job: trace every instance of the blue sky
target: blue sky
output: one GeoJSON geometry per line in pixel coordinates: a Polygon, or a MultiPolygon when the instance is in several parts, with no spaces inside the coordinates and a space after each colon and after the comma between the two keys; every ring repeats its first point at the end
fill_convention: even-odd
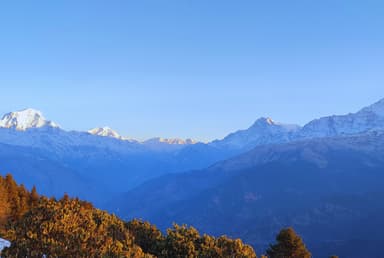
{"type": "Polygon", "coordinates": [[[142,139],[154,136],[173,137],[189,137],[206,140],[222,137],[234,130],[249,127],[259,116],[269,116],[277,121],[303,124],[316,117],[333,114],[342,114],[355,111],[384,97],[384,4],[379,1],[246,1],[168,0],[112,1],[66,1],[5,1],[0,3],[0,61],[1,113],[31,107],[41,110],[46,117],[59,123],[66,129],[86,130],[93,127],[108,125],[125,135],[142,139]]]}

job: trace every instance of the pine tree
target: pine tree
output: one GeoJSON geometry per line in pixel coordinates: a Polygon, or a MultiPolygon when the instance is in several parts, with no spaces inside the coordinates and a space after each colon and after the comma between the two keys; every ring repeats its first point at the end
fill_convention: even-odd
{"type": "Polygon", "coordinates": [[[277,242],[275,245],[271,245],[267,252],[268,256],[271,258],[311,258],[311,253],[307,249],[300,236],[298,236],[294,230],[290,227],[280,231],[276,238],[277,242]]]}

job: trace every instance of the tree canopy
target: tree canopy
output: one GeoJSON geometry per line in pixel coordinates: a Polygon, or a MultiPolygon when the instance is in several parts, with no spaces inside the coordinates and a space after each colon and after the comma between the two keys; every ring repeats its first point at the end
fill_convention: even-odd
{"type": "Polygon", "coordinates": [[[271,246],[267,251],[268,257],[273,258],[311,258],[311,253],[307,249],[300,236],[297,235],[293,228],[289,227],[289,228],[282,229],[276,238],[277,243],[271,246]]]}
{"type": "Polygon", "coordinates": [[[4,178],[0,176],[0,233],[13,244],[2,252],[2,257],[41,257],[45,255],[49,257],[161,257],[165,258],[178,257],[210,257],[257,258],[254,250],[239,239],[234,240],[224,236],[217,238],[206,235],[201,236],[195,228],[184,225],[180,226],[176,224],[164,234],[153,225],[148,222],[137,220],[125,222],[115,216],[96,208],[90,203],[66,195],[60,200],[39,196],[35,187],[30,192],[22,185],[17,185],[10,174],[4,178]]]}

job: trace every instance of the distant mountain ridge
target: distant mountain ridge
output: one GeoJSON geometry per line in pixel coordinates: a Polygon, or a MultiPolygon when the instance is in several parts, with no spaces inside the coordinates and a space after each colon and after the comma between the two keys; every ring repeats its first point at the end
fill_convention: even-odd
{"type": "MultiPolygon", "coordinates": [[[[58,124],[52,121],[48,120],[43,116],[42,112],[32,108],[28,108],[18,111],[10,112],[4,115],[0,121],[0,128],[14,129],[18,131],[26,131],[32,129],[60,128],[58,124]]],[[[143,141],[139,141],[128,137],[122,136],[117,132],[111,128],[107,126],[103,127],[98,127],[88,130],[87,133],[97,136],[107,137],[114,138],[120,140],[143,144],[146,145],[160,144],[183,145],[195,144],[197,141],[191,139],[169,138],[156,137],[143,141]]],[[[78,133],[84,133],[83,131],[78,133]]]]}
{"type": "Polygon", "coordinates": [[[382,129],[384,126],[384,99],[381,100],[369,106],[362,109],[355,113],[351,113],[346,115],[337,115],[325,117],[311,121],[303,127],[298,134],[296,138],[305,138],[324,137],[344,135],[350,135],[358,133],[366,132],[372,130],[382,129]]]}
{"type": "MultiPolygon", "coordinates": [[[[219,140],[214,140],[206,144],[216,148],[224,148],[236,150],[240,152],[251,149],[256,146],[261,145],[281,143],[303,139],[346,135],[350,135],[378,129],[384,128],[384,99],[381,100],[356,112],[345,115],[337,115],[322,117],[311,121],[303,126],[292,124],[287,124],[276,122],[268,117],[263,117],[256,120],[253,125],[247,129],[234,132],[219,140]]],[[[60,128],[57,123],[45,119],[41,112],[30,108],[24,110],[5,114],[0,122],[0,128],[10,128],[22,131],[41,128],[60,128]]],[[[191,139],[169,138],[156,137],[143,141],[139,141],[128,137],[122,136],[117,132],[109,127],[99,127],[89,130],[88,133],[97,136],[107,137],[130,142],[151,146],[157,145],[161,149],[160,147],[166,145],[192,145],[199,142],[191,139]]]]}
{"type": "Polygon", "coordinates": [[[381,251],[377,246],[381,246],[384,242],[378,226],[383,224],[384,206],[382,200],[384,193],[384,130],[346,136],[309,139],[280,144],[259,146],[243,154],[215,164],[205,169],[178,174],[170,174],[151,180],[113,200],[107,208],[124,218],[139,217],[145,220],[149,219],[162,228],[174,222],[195,225],[199,230],[216,235],[225,231],[232,237],[239,237],[253,244],[256,249],[264,250],[275,237],[267,232],[276,232],[281,227],[292,226],[302,234],[315,257],[329,257],[333,252],[343,257],[380,257],[381,251]],[[377,248],[369,248],[372,234],[377,248]],[[359,239],[360,245],[354,246],[355,237],[359,239]],[[364,250],[364,255],[358,250],[364,250]]]}
{"type": "Polygon", "coordinates": [[[259,145],[278,143],[290,141],[294,136],[296,132],[300,130],[301,127],[299,125],[289,124],[284,124],[273,121],[271,118],[266,118],[262,117],[257,120],[252,126],[245,130],[240,130],[236,132],[230,134],[221,140],[216,140],[210,143],[212,145],[218,147],[230,148],[237,149],[249,149],[259,145]]]}
{"type": "MultiPolygon", "coordinates": [[[[312,121],[303,127],[275,122],[270,118],[259,118],[250,128],[232,133],[223,139],[206,143],[196,142],[191,140],[155,138],[142,142],[125,138],[109,127],[96,128],[87,132],[71,131],[65,131],[54,122],[45,119],[41,112],[31,109],[6,114],[0,123],[0,173],[11,171],[15,174],[16,179],[30,186],[34,184],[40,188],[44,194],[58,196],[65,188],[72,189],[68,193],[89,199],[97,203],[98,200],[92,199],[93,191],[85,191],[86,187],[82,187],[81,192],[71,185],[86,185],[93,184],[93,189],[108,189],[112,192],[119,192],[126,191],[150,179],[166,174],[206,168],[216,162],[223,161],[241,154],[258,146],[266,146],[324,137],[335,137],[358,134],[376,130],[384,129],[384,99],[353,114],[325,117],[312,121]],[[55,168],[62,173],[67,173],[75,180],[73,183],[61,180],[51,173],[55,168]],[[23,176],[24,170],[19,165],[21,160],[26,164],[36,168],[35,174],[23,176]]],[[[102,192],[94,195],[105,199],[102,192]]]]}
{"type": "Polygon", "coordinates": [[[345,115],[338,115],[328,116],[313,120],[302,127],[294,124],[284,124],[275,122],[270,118],[259,118],[252,126],[245,130],[241,130],[230,134],[221,140],[216,140],[210,143],[212,146],[231,148],[236,149],[249,150],[256,146],[261,145],[275,144],[306,139],[340,136],[358,134],[374,130],[379,130],[384,129],[384,99],[381,100],[356,112],[345,115]]]}
{"type": "Polygon", "coordinates": [[[182,145],[195,144],[199,142],[189,138],[184,140],[185,139],[177,138],[168,138],[155,137],[142,142],[145,144],[161,143],[168,144],[182,145]]]}

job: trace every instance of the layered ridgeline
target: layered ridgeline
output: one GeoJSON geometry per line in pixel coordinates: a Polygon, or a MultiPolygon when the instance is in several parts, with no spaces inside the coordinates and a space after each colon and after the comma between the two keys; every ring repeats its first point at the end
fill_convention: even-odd
{"type": "MultiPolygon", "coordinates": [[[[253,248],[245,244],[239,239],[233,239],[223,236],[217,238],[205,234],[201,235],[195,228],[175,225],[164,234],[153,225],[147,222],[136,220],[125,222],[115,216],[95,208],[88,202],[70,198],[66,195],[58,201],[53,198],[49,199],[38,194],[34,188],[30,193],[23,185],[17,185],[9,173],[5,178],[0,176],[0,236],[8,239],[12,242],[0,238],[0,256],[6,257],[149,257],[169,258],[178,257],[225,258],[229,257],[248,258],[257,258],[253,248]]],[[[271,246],[266,251],[269,258],[294,257],[309,258],[311,255],[300,238],[291,227],[283,230],[276,236],[277,243],[271,246]]]]}
{"type": "Polygon", "coordinates": [[[41,112],[31,109],[27,109],[18,112],[14,112],[4,115],[0,123],[0,171],[4,174],[11,170],[16,179],[22,182],[29,188],[35,185],[45,194],[49,196],[61,196],[66,192],[72,195],[82,197],[100,203],[105,199],[110,198],[115,193],[124,191],[150,178],[169,172],[174,172],[187,169],[201,168],[211,163],[212,157],[199,159],[197,163],[194,157],[177,159],[171,158],[182,149],[197,143],[191,140],[155,138],[144,142],[140,142],[120,135],[109,127],[91,129],[87,132],[67,131],[59,127],[57,123],[45,119],[41,112]]]}
{"type": "Polygon", "coordinates": [[[250,128],[232,133],[223,139],[207,143],[201,143],[191,140],[155,138],[144,141],[140,141],[121,135],[109,127],[103,127],[92,129],[87,132],[71,131],[64,130],[56,123],[45,119],[41,112],[31,109],[8,113],[0,121],[0,173],[12,172],[17,180],[21,181],[29,188],[36,184],[43,194],[61,196],[64,192],[91,200],[99,204],[119,193],[127,191],[150,179],[169,173],[174,173],[205,168],[219,161],[235,156],[260,145],[277,144],[305,139],[356,134],[378,129],[383,127],[384,107],[383,100],[356,113],[343,116],[332,116],[315,120],[302,127],[295,125],[278,123],[269,118],[259,118],[250,128]]]}
{"type": "MultiPolygon", "coordinates": [[[[264,250],[279,229],[289,225],[294,226],[306,240],[315,257],[326,257],[335,252],[342,257],[380,257],[382,253],[381,247],[384,243],[380,225],[384,224],[384,204],[382,200],[384,193],[384,100],[353,114],[327,117],[313,121],[301,128],[289,126],[287,135],[275,128],[278,141],[269,143],[263,138],[264,145],[258,146],[245,153],[215,164],[206,169],[184,173],[166,175],[149,181],[110,202],[109,208],[125,218],[138,217],[151,220],[162,228],[174,221],[180,223],[191,223],[202,231],[214,234],[226,233],[233,237],[240,237],[251,244],[258,250],[264,250]]],[[[245,138],[251,139],[247,130],[238,132],[212,144],[223,144],[227,139],[227,146],[233,146],[245,138]]],[[[263,125],[275,123],[265,119],[263,125]]]]}

